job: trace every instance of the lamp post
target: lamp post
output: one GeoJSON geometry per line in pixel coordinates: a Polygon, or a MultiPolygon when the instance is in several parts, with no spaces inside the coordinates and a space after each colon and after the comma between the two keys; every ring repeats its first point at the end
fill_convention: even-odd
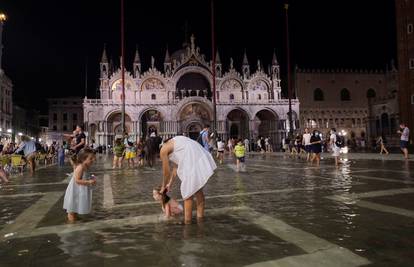
{"type": "Polygon", "coordinates": [[[7,18],[5,14],[4,13],[0,13],[0,71],[2,68],[2,50],[3,46],[2,43],[2,39],[3,25],[7,18]]]}
{"type": "Polygon", "coordinates": [[[291,78],[290,57],[289,36],[288,14],[288,9],[289,5],[285,3],[284,8],[285,8],[286,28],[286,44],[287,64],[287,74],[288,92],[289,110],[288,114],[289,126],[289,130],[288,134],[290,138],[291,137],[293,133],[292,109],[292,97],[291,78]]]}

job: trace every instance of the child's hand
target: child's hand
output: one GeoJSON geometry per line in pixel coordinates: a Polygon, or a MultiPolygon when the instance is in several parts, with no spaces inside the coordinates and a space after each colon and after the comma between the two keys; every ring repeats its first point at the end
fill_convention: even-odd
{"type": "Polygon", "coordinates": [[[96,185],[96,179],[92,179],[90,180],[89,181],[89,185],[96,185]]]}

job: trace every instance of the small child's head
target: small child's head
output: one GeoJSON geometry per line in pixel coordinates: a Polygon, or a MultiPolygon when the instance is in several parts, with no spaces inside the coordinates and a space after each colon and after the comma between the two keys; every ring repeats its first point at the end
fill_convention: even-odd
{"type": "Polygon", "coordinates": [[[120,138],[117,138],[115,141],[115,145],[118,146],[122,145],[120,144],[122,143],[120,138]]]}
{"type": "Polygon", "coordinates": [[[162,205],[164,206],[170,199],[170,197],[165,193],[161,193],[161,187],[157,187],[153,189],[153,196],[154,200],[161,202],[162,205]]]}
{"type": "Polygon", "coordinates": [[[238,139],[238,144],[241,145],[242,145],[243,142],[242,139],[238,139]]]}
{"type": "Polygon", "coordinates": [[[89,148],[85,148],[81,150],[80,150],[78,154],[73,156],[72,157],[71,159],[74,165],[78,165],[83,164],[87,167],[90,167],[94,162],[96,158],[95,156],[95,152],[91,149],[89,148]]]}

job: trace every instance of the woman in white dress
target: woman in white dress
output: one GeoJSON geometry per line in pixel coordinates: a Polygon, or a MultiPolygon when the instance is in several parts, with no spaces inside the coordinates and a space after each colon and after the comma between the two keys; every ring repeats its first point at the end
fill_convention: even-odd
{"type": "Polygon", "coordinates": [[[163,193],[171,187],[177,174],[181,182],[181,194],[184,201],[184,224],[191,224],[192,214],[192,207],[193,197],[196,196],[197,206],[197,221],[201,221],[204,216],[204,208],[205,202],[203,189],[209,178],[213,175],[214,171],[217,167],[210,153],[209,153],[197,142],[185,136],[177,136],[164,143],[160,152],[160,158],[162,162],[163,176],[162,186],[160,192],[163,193]],[[170,167],[170,161],[176,165],[171,171],[170,167]]]}

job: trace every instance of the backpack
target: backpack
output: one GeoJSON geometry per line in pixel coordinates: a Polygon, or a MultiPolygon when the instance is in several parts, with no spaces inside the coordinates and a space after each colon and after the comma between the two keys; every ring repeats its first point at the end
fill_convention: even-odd
{"type": "Polygon", "coordinates": [[[201,131],[196,141],[203,147],[204,147],[202,135],[204,132],[203,130],[202,133],[201,131]]]}
{"type": "Polygon", "coordinates": [[[344,147],[345,143],[345,141],[343,137],[343,136],[336,135],[336,138],[335,145],[340,148],[344,147]]]}

